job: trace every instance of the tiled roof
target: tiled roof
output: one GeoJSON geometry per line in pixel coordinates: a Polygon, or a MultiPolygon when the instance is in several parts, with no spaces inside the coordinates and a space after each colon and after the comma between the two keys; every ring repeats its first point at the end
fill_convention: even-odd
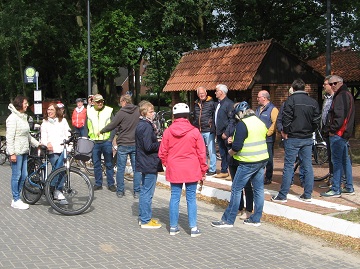
{"type": "Polygon", "coordinates": [[[193,51],[186,53],[181,59],[168,81],[163,91],[184,91],[195,90],[198,86],[203,86],[210,90],[214,90],[217,84],[221,83],[227,85],[230,90],[245,90],[249,88],[257,71],[273,40],[266,40],[266,41],[238,44],[230,46],[215,48],[193,51]]]}
{"type": "MultiPolygon", "coordinates": [[[[337,51],[331,54],[331,74],[336,74],[343,78],[345,82],[360,82],[360,51],[337,51]]],[[[307,63],[311,66],[316,70],[325,76],[326,72],[326,57],[327,56],[323,55],[313,60],[309,60],[307,63]]]]}

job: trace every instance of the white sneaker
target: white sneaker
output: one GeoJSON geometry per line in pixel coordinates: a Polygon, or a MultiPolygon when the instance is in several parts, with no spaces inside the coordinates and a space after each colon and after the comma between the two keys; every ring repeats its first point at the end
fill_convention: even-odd
{"type": "Polygon", "coordinates": [[[53,196],[54,194],[54,199],[57,200],[62,200],[66,199],[62,192],[58,190],[55,190],[53,196]]]}
{"type": "Polygon", "coordinates": [[[12,202],[11,207],[15,208],[16,209],[20,209],[25,210],[29,208],[29,205],[25,203],[20,199],[16,201],[14,201],[12,202]]]}
{"type": "Polygon", "coordinates": [[[14,202],[13,198],[11,202],[11,207],[13,207],[14,202]]]}

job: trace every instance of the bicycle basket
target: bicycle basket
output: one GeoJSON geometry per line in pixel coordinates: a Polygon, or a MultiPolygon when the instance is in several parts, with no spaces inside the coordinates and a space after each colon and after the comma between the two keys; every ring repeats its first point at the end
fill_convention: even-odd
{"type": "Polygon", "coordinates": [[[88,161],[91,159],[93,147],[94,147],[94,141],[85,137],[79,137],[77,141],[75,150],[74,154],[74,158],[78,160],[84,161],[88,161]]]}

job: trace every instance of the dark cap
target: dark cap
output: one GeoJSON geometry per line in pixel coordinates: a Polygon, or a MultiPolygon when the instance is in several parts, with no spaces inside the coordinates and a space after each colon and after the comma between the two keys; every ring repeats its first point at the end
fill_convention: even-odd
{"type": "Polygon", "coordinates": [[[76,103],[80,102],[84,102],[82,98],[77,98],[76,101],[76,103]]]}

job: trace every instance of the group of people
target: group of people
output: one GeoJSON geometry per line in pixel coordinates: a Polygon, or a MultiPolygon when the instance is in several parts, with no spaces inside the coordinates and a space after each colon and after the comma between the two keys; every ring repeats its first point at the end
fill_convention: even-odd
{"type": "MultiPolygon", "coordinates": [[[[290,95],[281,107],[280,112],[270,100],[270,94],[265,89],[259,92],[257,98],[259,105],[254,111],[246,101],[235,103],[227,97],[228,89],[226,85],[220,84],[216,86],[217,103],[208,95],[205,87],[198,87],[197,92],[199,99],[195,102],[193,122],[190,118],[190,107],[184,103],[179,103],[173,106],[173,122],[165,131],[161,140],[158,139],[156,127],[154,123],[154,107],[149,101],[141,101],[138,106],[134,105],[130,95],[120,96],[121,109],[114,116],[112,108],[104,104],[104,98],[99,94],[92,96],[86,109],[82,98],[76,99],[77,106],[72,113],[72,125],[83,136],[90,137],[95,143],[92,156],[94,167],[95,181],[94,190],[101,190],[103,186],[103,175],[101,165],[101,155],[103,155],[106,169],[107,188],[121,198],[125,195],[124,173],[128,155],[134,172],[133,189],[132,193],[135,198],[139,198],[139,224],[141,228],[156,229],[161,227],[159,221],[152,217],[152,199],[154,194],[158,173],[166,167],[166,179],[171,184],[171,195],[169,207],[170,235],[178,234],[179,205],[183,184],[185,185],[190,233],[193,238],[202,234],[197,226],[196,190],[198,181],[202,181],[208,176],[224,178],[230,177],[233,182],[229,204],[220,220],[210,223],[215,227],[232,227],[239,213],[245,224],[259,226],[264,204],[264,184],[271,184],[273,171],[273,157],[277,123],[285,146],[284,167],[281,188],[278,194],[272,197],[273,202],[286,202],[293,175],[293,165],[298,156],[301,161],[301,170],[304,177],[304,192],[299,198],[305,201],[311,201],[314,179],[311,160],[313,140],[311,136],[321,121],[323,133],[328,137],[329,153],[331,157],[330,172],[334,175],[329,191],[320,194],[325,197],[338,197],[342,194],[353,194],[351,161],[348,156],[348,141],[354,129],[354,101],[342,79],[336,75],[325,78],[324,87],[327,94],[334,93],[330,103],[326,98],[321,114],[317,101],[307,94],[304,81],[298,78],[292,83],[290,95]],[[114,179],[112,142],[116,134],[117,154],[116,185],[114,179]],[[216,173],[215,139],[217,140],[221,157],[221,172],[216,173]],[[346,186],[341,189],[341,177],[344,173],[346,178],[346,186]],[[243,190],[245,190],[246,204],[244,201],[243,190]]],[[[27,99],[19,95],[9,107],[12,113],[7,120],[7,131],[6,135],[12,168],[12,177],[11,184],[13,196],[11,207],[26,210],[29,206],[21,201],[20,194],[22,186],[27,174],[27,156],[30,145],[37,147],[40,143],[30,136],[25,113],[28,105],[27,99]]],[[[63,160],[61,143],[69,134],[69,126],[62,111],[54,102],[48,106],[41,128],[41,144],[46,145],[51,152],[50,161],[54,169],[62,165],[63,160]]],[[[59,188],[53,198],[60,200],[66,199],[59,188]]]]}

